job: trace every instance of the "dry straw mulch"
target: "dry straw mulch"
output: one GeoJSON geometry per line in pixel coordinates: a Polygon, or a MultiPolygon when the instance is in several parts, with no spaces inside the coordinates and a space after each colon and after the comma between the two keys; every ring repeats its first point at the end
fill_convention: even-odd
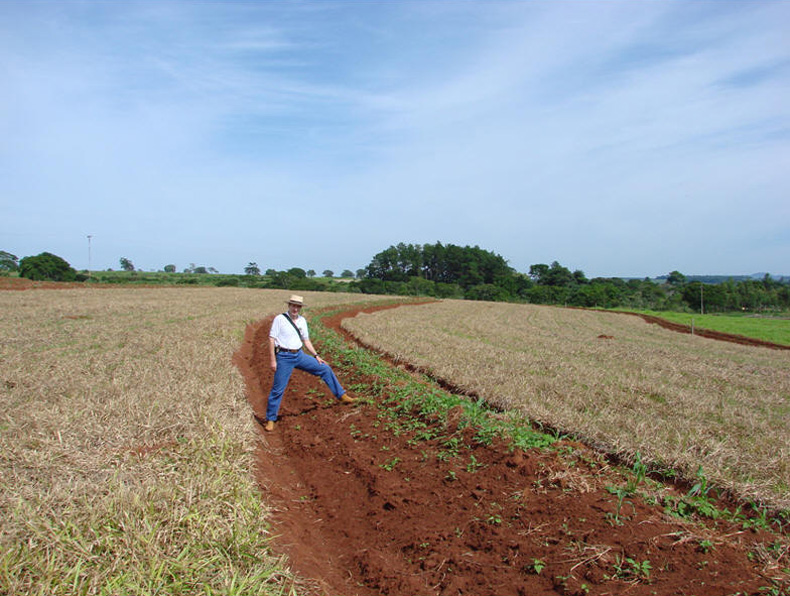
{"type": "MultiPolygon", "coordinates": [[[[0,519],[0,594],[153,593],[277,594],[292,591],[295,580],[281,561],[270,554],[267,517],[250,470],[255,436],[240,374],[231,362],[247,324],[283,309],[288,292],[229,288],[115,288],[0,292],[0,519]]],[[[359,300],[357,295],[307,292],[306,300],[313,307],[359,300]]]]}

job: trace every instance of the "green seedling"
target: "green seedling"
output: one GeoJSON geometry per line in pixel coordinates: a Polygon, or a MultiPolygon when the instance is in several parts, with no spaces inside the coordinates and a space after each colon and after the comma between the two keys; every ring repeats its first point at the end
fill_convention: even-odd
{"type": "Polygon", "coordinates": [[[399,457],[395,457],[391,460],[383,464],[380,464],[380,467],[388,471],[392,472],[401,460],[399,457]]]}
{"type": "Polygon", "coordinates": [[[533,573],[539,575],[543,570],[546,566],[546,564],[543,560],[537,559],[533,559],[532,563],[528,566],[528,570],[533,573]]]}

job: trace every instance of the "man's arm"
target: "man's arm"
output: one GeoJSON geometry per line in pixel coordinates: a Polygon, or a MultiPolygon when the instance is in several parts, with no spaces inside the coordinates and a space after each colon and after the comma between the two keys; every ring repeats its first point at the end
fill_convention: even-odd
{"type": "Polygon", "coordinates": [[[270,365],[272,370],[276,371],[277,367],[277,364],[275,350],[275,339],[272,337],[270,337],[269,340],[270,365]]]}
{"type": "Polygon", "coordinates": [[[325,363],[325,361],[319,357],[317,350],[314,347],[310,339],[305,339],[303,343],[310,354],[315,356],[317,361],[320,363],[325,363]]]}

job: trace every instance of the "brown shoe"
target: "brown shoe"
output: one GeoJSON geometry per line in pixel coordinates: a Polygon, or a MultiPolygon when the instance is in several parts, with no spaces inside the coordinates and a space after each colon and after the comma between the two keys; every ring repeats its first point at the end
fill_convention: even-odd
{"type": "Polygon", "coordinates": [[[340,399],[341,403],[348,404],[355,403],[357,400],[357,398],[353,397],[348,393],[345,393],[340,399]]]}
{"type": "Polygon", "coordinates": [[[268,420],[265,425],[264,428],[265,431],[270,432],[274,430],[274,421],[270,420],[268,420]]]}

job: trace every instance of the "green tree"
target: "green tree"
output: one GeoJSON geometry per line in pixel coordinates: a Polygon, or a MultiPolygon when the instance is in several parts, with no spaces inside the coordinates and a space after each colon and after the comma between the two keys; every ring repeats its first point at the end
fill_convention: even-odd
{"type": "MultiPolygon", "coordinates": [[[[546,285],[564,287],[571,287],[577,284],[577,277],[567,268],[554,261],[551,265],[549,269],[546,281],[545,280],[546,285]]],[[[584,278],[584,274],[580,272],[582,278],[584,278]]]]}
{"type": "Polygon", "coordinates": [[[312,269],[308,269],[306,273],[308,277],[312,278],[316,276],[316,271],[312,269]]]}
{"type": "Polygon", "coordinates": [[[398,262],[398,253],[396,247],[389,247],[374,256],[367,268],[367,277],[378,279],[385,281],[405,281],[408,276],[401,269],[398,262]]]}
{"type": "Polygon", "coordinates": [[[343,278],[354,278],[354,274],[351,270],[345,269],[341,274],[342,279],[343,278]]]}
{"type": "Polygon", "coordinates": [[[18,270],[19,265],[17,256],[5,251],[0,251],[0,271],[14,271],[18,270]]]}
{"type": "Polygon", "coordinates": [[[409,280],[405,285],[405,290],[408,295],[421,296],[433,296],[435,293],[435,282],[427,280],[421,277],[413,276],[409,280]]]}
{"type": "Polygon", "coordinates": [[[701,312],[720,312],[727,310],[726,295],[726,290],[725,286],[718,284],[704,284],[700,282],[694,282],[685,286],[681,293],[684,301],[691,309],[701,312]]]}
{"type": "Polygon", "coordinates": [[[463,289],[482,284],[496,284],[504,287],[503,280],[515,274],[502,257],[491,252],[476,247],[435,244],[431,245],[416,245],[400,243],[390,247],[374,256],[366,271],[365,277],[380,279],[384,281],[405,282],[412,277],[422,277],[430,281],[460,285],[463,289]]]}
{"type": "Polygon", "coordinates": [[[549,268],[549,266],[545,264],[534,264],[530,266],[529,275],[536,284],[542,285],[546,285],[545,279],[547,279],[549,268]]]}
{"type": "Polygon", "coordinates": [[[208,273],[208,269],[204,266],[200,266],[193,268],[193,273],[198,274],[206,274],[208,273]]]}
{"type": "Polygon", "coordinates": [[[686,283],[686,276],[676,270],[669,273],[667,277],[667,283],[674,286],[679,285],[686,283]]]}
{"type": "Polygon", "coordinates": [[[135,269],[134,265],[133,264],[129,259],[125,257],[121,257],[120,260],[120,266],[123,271],[134,271],[135,269]]]}
{"type": "Polygon", "coordinates": [[[359,284],[360,292],[367,294],[387,294],[387,283],[380,279],[371,277],[364,277],[359,284]]]}
{"type": "Polygon", "coordinates": [[[501,287],[491,284],[479,284],[466,290],[464,297],[467,299],[489,301],[505,301],[508,297],[507,292],[501,287]]]}
{"type": "Polygon", "coordinates": [[[296,267],[292,268],[290,268],[287,272],[288,275],[297,278],[302,279],[306,277],[306,271],[300,268],[296,267]]]}
{"type": "Polygon", "coordinates": [[[555,261],[549,266],[544,264],[534,264],[530,266],[529,274],[533,281],[539,285],[563,287],[573,287],[579,284],[587,283],[587,279],[582,271],[578,270],[572,273],[569,269],[559,264],[559,262],[555,261]]]}
{"type": "Polygon", "coordinates": [[[176,271],[176,266],[173,264],[169,264],[164,267],[164,272],[169,273],[175,273],[176,271]]]}
{"type": "Polygon", "coordinates": [[[323,276],[326,277],[331,278],[334,276],[334,272],[332,270],[328,270],[328,269],[323,271],[323,276]]]}
{"type": "Polygon", "coordinates": [[[76,271],[65,260],[60,257],[48,252],[44,252],[38,255],[26,257],[21,260],[19,264],[19,272],[21,276],[33,280],[72,281],[76,281],[76,271]]]}
{"type": "Polygon", "coordinates": [[[244,269],[245,274],[247,275],[260,276],[260,269],[256,262],[250,262],[244,269]]]}

